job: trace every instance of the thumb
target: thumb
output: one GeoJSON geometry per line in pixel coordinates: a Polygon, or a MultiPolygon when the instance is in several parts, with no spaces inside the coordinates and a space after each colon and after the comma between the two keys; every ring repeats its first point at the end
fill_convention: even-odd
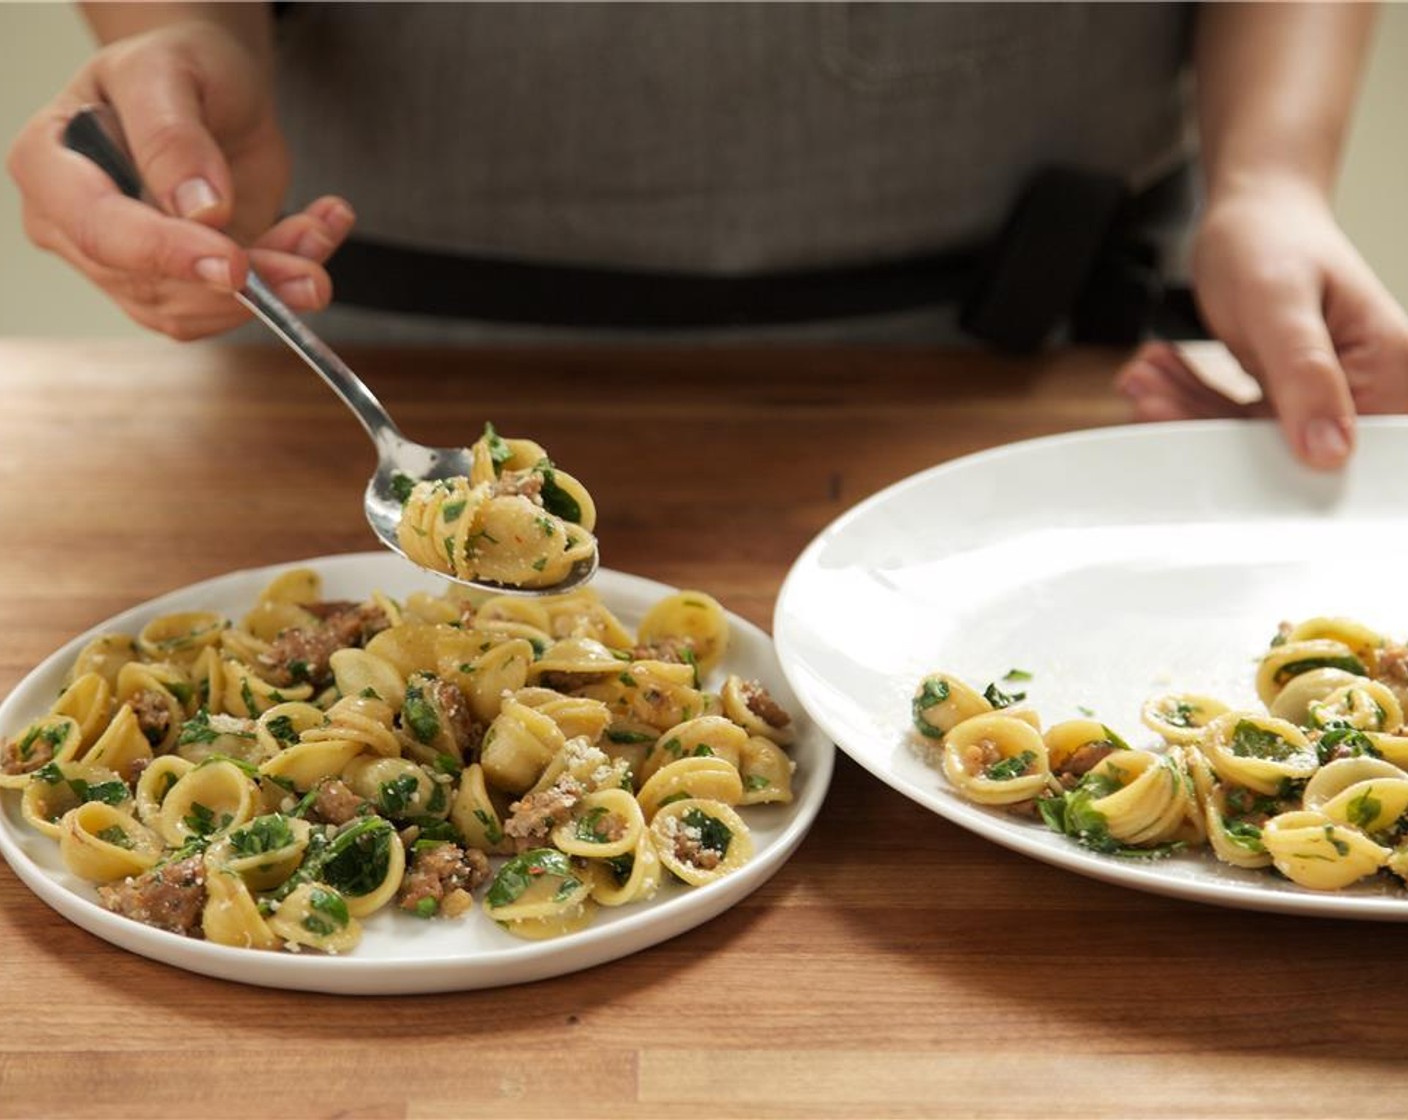
{"type": "Polygon", "coordinates": [[[219,229],[229,222],[233,209],[231,172],[225,158],[205,122],[196,75],[184,67],[155,68],[137,76],[127,73],[114,74],[106,84],[106,95],[120,118],[132,157],[150,195],[163,211],[219,229]]]}

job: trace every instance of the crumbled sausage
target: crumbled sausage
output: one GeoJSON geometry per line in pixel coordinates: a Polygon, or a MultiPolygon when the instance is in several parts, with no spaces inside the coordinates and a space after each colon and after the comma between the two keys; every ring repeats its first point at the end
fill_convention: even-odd
{"type": "Polygon", "coordinates": [[[575,690],[601,683],[609,675],[599,672],[576,672],[547,670],[539,675],[537,683],[543,687],[570,694],[575,690]]]}
{"type": "Polygon", "coordinates": [[[593,826],[593,832],[596,838],[605,843],[610,843],[620,840],[627,833],[627,823],[622,817],[615,813],[605,813],[593,826]]]}
{"type": "Polygon", "coordinates": [[[1003,755],[997,743],[990,738],[985,737],[962,748],[963,764],[968,773],[977,774],[984,772],[991,766],[1003,760],[1003,755]]]}
{"type": "Polygon", "coordinates": [[[321,623],[317,627],[293,628],[281,632],[259,659],[269,682],[277,687],[288,687],[305,682],[324,688],[332,679],[329,659],[338,649],[359,646],[375,633],[386,628],[388,620],[380,608],[373,605],[350,602],[307,603],[304,608],[319,617],[321,623]]]}
{"type": "Polygon", "coordinates": [[[166,693],[156,689],[148,689],[137,692],[127,702],[136,715],[139,728],[147,742],[154,746],[162,742],[170,728],[171,714],[166,701],[166,693]]]}
{"type": "Polygon", "coordinates": [[[454,741],[466,763],[474,762],[486,730],[486,725],[477,720],[463,691],[453,682],[437,678],[426,683],[424,687],[443,719],[445,727],[454,741]]]}
{"type": "Polygon", "coordinates": [[[1388,680],[1397,683],[1408,682],[1408,647],[1398,644],[1389,644],[1375,651],[1374,663],[1370,671],[1375,678],[1388,680]]]}
{"type": "Polygon", "coordinates": [[[0,750],[0,773],[11,774],[25,773],[41,767],[52,759],[54,752],[53,744],[43,735],[36,735],[23,742],[18,739],[8,740],[0,750]]]}
{"type": "Polygon", "coordinates": [[[186,859],[161,865],[143,874],[98,887],[100,902],[106,909],[151,926],[186,936],[198,936],[206,897],[203,856],[196,855],[186,859]]]}
{"type": "Polygon", "coordinates": [[[671,663],[693,663],[695,656],[695,647],[692,639],[685,637],[664,637],[653,643],[638,645],[631,652],[632,660],[653,660],[671,663]]]}
{"type": "Polygon", "coordinates": [[[1106,757],[1118,749],[1112,742],[1089,742],[1078,748],[1055,769],[1055,775],[1065,788],[1072,789],[1079,783],[1080,779],[1106,757]]]}
{"type": "Polygon", "coordinates": [[[403,909],[420,913],[430,909],[430,913],[453,917],[468,908],[470,892],[489,879],[491,872],[488,858],[481,850],[443,841],[427,847],[416,848],[398,893],[398,905],[403,909]],[[433,899],[434,908],[425,907],[424,899],[433,899]]]}
{"type": "Polygon", "coordinates": [[[330,778],[319,783],[310,815],[327,824],[341,825],[373,810],[372,803],[354,792],[343,782],[335,778],[330,778]]]}
{"type": "Polygon", "coordinates": [[[740,693],[748,709],[770,727],[777,729],[787,726],[791,721],[789,713],[777,703],[760,681],[750,680],[742,682],[740,693]]]}
{"type": "Polygon", "coordinates": [[[528,470],[529,471],[508,471],[491,484],[490,497],[521,496],[537,500],[543,487],[544,477],[540,472],[528,470]]]}
{"type": "Polygon", "coordinates": [[[723,859],[723,853],[703,843],[701,831],[696,827],[687,824],[675,817],[671,817],[666,820],[663,830],[666,838],[672,846],[673,853],[680,862],[703,870],[711,870],[717,867],[723,859]]]}
{"type": "Polygon", "coordinates": [[[525,797],[510,806],[511,816],[504,826],[504,834],[513,838],[517,851],[522,851],[541,845],[554,827],[565,822],[570,818],[572,810],[584,794],[583,786],[569,774],[564,774],[554,785],[525,797]]]}

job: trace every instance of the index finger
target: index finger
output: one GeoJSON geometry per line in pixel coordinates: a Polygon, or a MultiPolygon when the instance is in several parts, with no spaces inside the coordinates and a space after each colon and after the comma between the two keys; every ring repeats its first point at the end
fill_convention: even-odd
{"type": "Polygon", "coordinates": [[[166,216],[144,203],[127,198],[97,164],[64,146],[62,134],[67,118],[53,112],[31,122],[12,147],[9,164],[12,175],[41,220],[59,233],[44,240],[45,247],[58,249],[65,242],[87,260],[104,267],[141,276],[199,282],[230,290],[243,284],[247,262],[245,252],[228,236],[196,222],[166,216]]]}
{"type": "Polygon", "coordinates": [[[1299,292],[1272,300],[1266,308],[1243,323],[1245,343],[1290,444],[1302,461],[1321,470],[1341,467],[1352,452],[1355,427],[1355,408],[1350,388],[1322,314],[1317,293],[1299,292]]]}

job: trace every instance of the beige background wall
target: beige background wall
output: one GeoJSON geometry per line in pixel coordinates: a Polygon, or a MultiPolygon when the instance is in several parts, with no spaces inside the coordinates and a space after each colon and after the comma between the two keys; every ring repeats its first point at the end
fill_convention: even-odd
{"type": "MultiPolygon", "coordinates": [[[[1398,298],[1408,304],[1408,65],[1408,5],[1390,5],[1383,13],[1374,55],[1349,146],[1338,202],[1344,226],[1398,298]]],[[[8,176],[0,177],[0,335],[94,336],[138,333],[138,329],[60,261],[31,248],[21,232],[18,194],[8,176]]],[[[0,3],[0,147],[4,147],[30,114],[73,72],[91,49],[86,30],[74,8],[63,3],[0,3]]]]}

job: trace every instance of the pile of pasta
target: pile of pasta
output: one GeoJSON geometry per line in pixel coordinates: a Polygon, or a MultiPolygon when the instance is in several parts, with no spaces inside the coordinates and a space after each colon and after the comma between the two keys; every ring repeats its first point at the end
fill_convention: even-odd
{"type": "Polygon", "coordinates": [[[1383,873],[1408,880],[1408,729],[1403,718],[1408,695],[1408,648],[1352,619],[1320,617],[1281,626],[1259,661],[1254,685],[1262,707],[1237,710],[1210,696],[1172,692],[1147,700],[1140,718],[1160,739],[1146,749],[1133,749],[1118,734],[1094,718],[1063,721],[1043,730],[1037,714],[994,684],[982,693],[945,672],[924,676],[912,700],[913,727],[954,789],[967,800],[1041,818],[1049,827],[1096,851],[1116,856],[1159,857],[1186,848],[1208,847],[1219,861],[1241,868],[1267,868],[1308,889],[1335,890],[1383,873]]]}
{"type": "Polygon", "coordinates": [[[500,437],[491,424],[469,449],[470,475],[418,482],[400,476],[403,506],[396,536],[404,555],[421,566],[460,578],[528,588],[549,588],[564,581],[578,563],[590,560],[595,552],[595,506],[585,487],[574,477],[556,468],[542,447],[532,440],[500,437]]]}
{"type": "Polygon", "coordinates": [[[156,617],[137,634],[104,633],[81,650],[54,705],[0,745],[0,788],[18,791],[23,818],[55,841],[67,870],[95,885],[102,905],[138,921],[226,945],[344,952],[357,945],[367,915],[390,906],[424,919],[463,915],[481,886],[487,916],[522,938],[547,938],[582,929],[596,910],[650,899],[668,878],[703,886],[748,861],[754,844],[740,808],[792,800],[791,719],[760,683],[721,671],[730,636],[727,616],[716,601],[697,590],[674,593],[653,604],[632,633],[590,588],[543,598],[417,592],[398,602],[378,593],[361,602],[327,602],[316,571],[292,568],[271,581],[238,624],[213,611],[185,611],[156,617]]]}

